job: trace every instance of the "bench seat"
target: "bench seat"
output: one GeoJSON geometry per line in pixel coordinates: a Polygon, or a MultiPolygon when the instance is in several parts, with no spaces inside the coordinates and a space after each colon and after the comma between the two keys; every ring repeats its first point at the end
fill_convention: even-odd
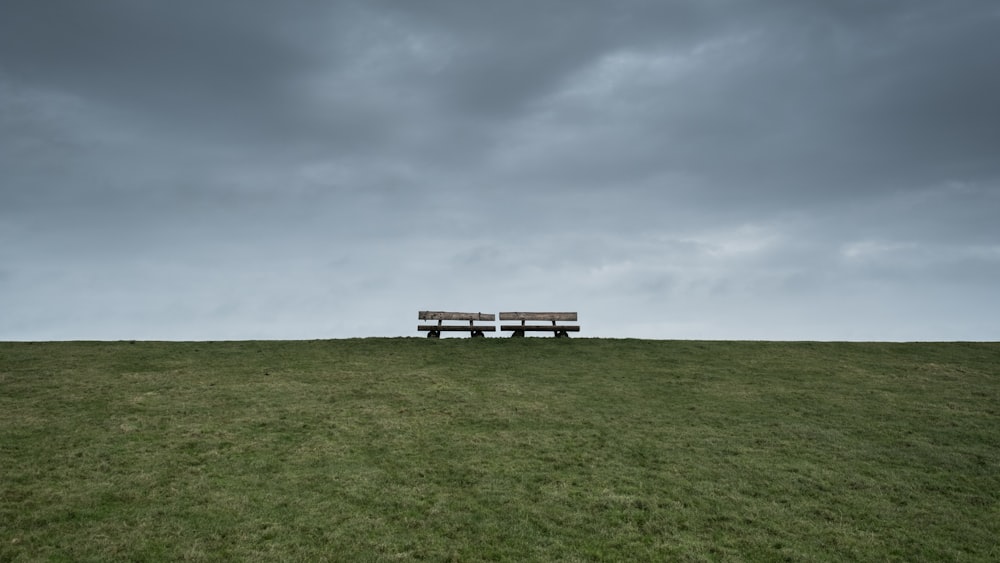
{"type": "Polygon", "coordinates": [[[484,325],[442,325],[432,324],[430,325],[418,325],[417,329],[420,331],[433,331],[456,332],[468,332],[472,331],[495,332],[496,330],[496,326],[484,325]]]}
{"type": "Polygon", "coordinates": [[[525,324],[523,325],[501,325],[500,330],[503,331],[524,331],[547,332],[579,332],[581,327],[574,325],[529,325],[525,324]]]}

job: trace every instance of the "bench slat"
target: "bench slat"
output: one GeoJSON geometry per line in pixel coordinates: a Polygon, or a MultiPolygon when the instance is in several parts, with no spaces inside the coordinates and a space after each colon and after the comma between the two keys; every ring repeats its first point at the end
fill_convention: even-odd
{"type": "Polygon", "coordinates": [[[420,331],[442,331],[465,332],[474,332],[478,331],[487,332],[496,332],[496,326],[480,325],[471,326],[467,325],[418,325],[417,329],[420,331]]]}
{"type": "Polygon", "coordinates": [[[580,332],[580,327],[576,325],[503,325],[499,328],[503,331],[543,331],[558,332],[562,331],[567,332],[580,332]]]}
{"type": "Polygon", "coordinates": [[[495,321],[495,314],[456,312],[434,311],[419,311],[418,316],[418,320],[446,320],[469,321],[495,321]]]}
{"type": "Polygon", "coordinates": [[[509,321],[513,320],[524,321],[577,321],[577,312],[501,312],[499,315],[501,321],[509,321]]]}

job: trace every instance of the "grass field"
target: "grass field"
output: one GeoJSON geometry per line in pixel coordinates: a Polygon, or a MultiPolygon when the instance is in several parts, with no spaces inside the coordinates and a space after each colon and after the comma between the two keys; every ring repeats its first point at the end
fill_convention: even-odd
{"type": "Polygon", "coordinates": [[[271,561],[457,560],[560,561],[678,560],[683,561],[1000,561],[1000,344],[776,343],[527,338],[443,339],[400,338],[321,341],[207,342],[0,343],[0,561],[228,560],[271,561]]]}

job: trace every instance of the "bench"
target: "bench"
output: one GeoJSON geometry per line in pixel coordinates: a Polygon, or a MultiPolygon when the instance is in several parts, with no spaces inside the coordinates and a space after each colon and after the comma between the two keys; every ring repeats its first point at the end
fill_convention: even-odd
{"type": "Polygon", "coordinates": [[[512,337],[523,337],[526,331],[538,331],[553,332],[555,337],[569,337],[568,332],[579,332],[580,327],[576,325],[555,324],[559,321],[577,321],[577,312],[500,312],[500,321],[520,321],[520,325],[501,325],[501,331],[513,331],[512,337]],[[551,325],[541,324],[526,324],[526,321],[551,321],[551,325]]]}
{"type": "Polygon", "coordinates": [[[428,324],[418,325],[418,331],[428,331],[427,338],[440,338],[441,331],[470,332],[470,337],[485,337],[484,332],[496,332],[496,325],[476,325],[474,321],[488,321],[492,322],[496,319],[494,314],[433,311],[421,311],[417,314],[419,320],[437,321],[437,324],[428,324]],[[441,322],[446,321],[468,321],[468,325],[446,325],[441,322]]]}

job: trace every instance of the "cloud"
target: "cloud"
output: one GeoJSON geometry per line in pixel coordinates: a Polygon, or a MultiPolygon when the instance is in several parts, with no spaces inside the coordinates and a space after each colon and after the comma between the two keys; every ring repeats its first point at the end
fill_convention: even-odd
{"type": "Polygon", "coordinates": [[[0,29],[0,265],[5,273],[0,338],[267,336],[409,334],[416,309],[579,309],[591,334],[669,337],[966,338],[999,334],[989,288],[995,287],[1000,136],[1000,84],[992,61],[1000,46],[1000,12],[986,0],[947,5],[928,1],[840,2],[732,1],[512,2],[478,5],[453,0],[345,2],[84,3],[8,1],[0,29]],[[919,330],[921,314],[942,329],[919,330]]]}

